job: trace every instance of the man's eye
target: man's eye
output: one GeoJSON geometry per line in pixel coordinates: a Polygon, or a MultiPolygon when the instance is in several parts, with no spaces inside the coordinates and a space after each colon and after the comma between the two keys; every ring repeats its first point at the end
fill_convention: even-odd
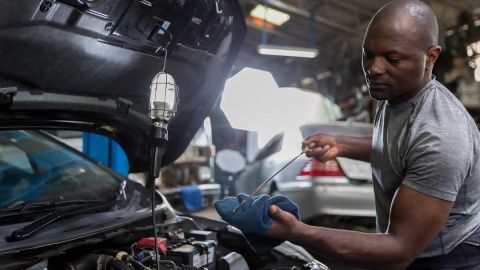
{"type": "Polygon", "coordinates": [[[389,63],[395,64],[399,62],[400,60],[399,58],[393,57],[388,57],[386,58],[389,63]]]}

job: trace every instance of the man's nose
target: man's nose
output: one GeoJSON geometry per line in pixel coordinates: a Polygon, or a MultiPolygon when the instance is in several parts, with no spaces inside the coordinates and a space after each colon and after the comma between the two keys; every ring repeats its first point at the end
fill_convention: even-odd
{"type": "Polygon", "coordinates": [[[367,63],[366,72],[367,70],[368,75],[373,75],[371,76],[379,75],[385,73],[385,64],[384,60],[380,57],[375,57],[370,60],[367,63]]]}

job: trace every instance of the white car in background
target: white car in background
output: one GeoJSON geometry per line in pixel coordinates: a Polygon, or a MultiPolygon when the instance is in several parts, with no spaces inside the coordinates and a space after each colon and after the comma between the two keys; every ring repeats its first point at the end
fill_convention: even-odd
{"type": "MultiPolygon", "coordinates": [[[[375,207],[370,163],[344,158],[323,162],[302,155],[280,173],[266,186],[262,192],[270,194],[277,194],[286,196],[299,205],[302,219],[306,220],[321,216],[335,216],[358,217],[366,218],[373,223],[375,215],[375,207]]],[[[334,135],[371,136],[373,129],[372,124],[358,123],[335,122],[326,124],[314,124],[304,125],[295,130],[277,134],[259,151],[254,161],[246,166],[244,170],[234,181],[236,193],[250,193],[263,181],[268,178],[301,152],[301,143],[303,139],[314,134],[321,133],[334,135]]]]}

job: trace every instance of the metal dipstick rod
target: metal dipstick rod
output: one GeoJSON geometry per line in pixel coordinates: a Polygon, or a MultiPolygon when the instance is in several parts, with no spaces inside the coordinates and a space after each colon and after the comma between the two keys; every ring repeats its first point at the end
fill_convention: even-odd
{"type": "Polygon", "coordinates": [[[269,183],[272,179],[284,169],[299,157],[303,154],[307,152],[309,150],[308,148],[304,148],[300,153],[282,167],[271,176],[263,182],[244,200],[236,207],[233,210],[234,213],[244,205],[247,201],[251,199],[251,197],[256,195],[262,190],[265,185],[269,183]]]}

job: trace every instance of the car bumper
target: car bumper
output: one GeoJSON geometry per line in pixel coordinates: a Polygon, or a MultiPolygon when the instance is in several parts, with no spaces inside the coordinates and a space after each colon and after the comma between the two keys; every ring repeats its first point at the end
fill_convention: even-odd
{"type": "Polygon", "coordinates": [[[330,215],[359,217],[375,217],[375,204],[374,200],[373,187],[370,183],[354,184],[345,184],[345,177],[331,177],[327,178],[323,177],[312,180],[300,180],[283,184],[277,184],[279,193],[288,197],[300,206],[300,214],[303,219],[311,218],[322,215],[330,215]]]}

